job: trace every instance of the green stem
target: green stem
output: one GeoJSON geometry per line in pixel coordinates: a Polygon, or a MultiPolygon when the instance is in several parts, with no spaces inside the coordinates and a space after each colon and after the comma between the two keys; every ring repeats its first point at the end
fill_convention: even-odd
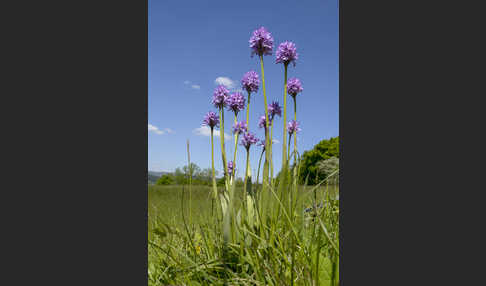
{"type": "Polygon", "coordinates": [[[270,145],[271,139],[268,135],[269,120],[268,113],[268,108],[267,101],[265,84],[264,71],[263,55],[260,55],[260,59],[262,75],[262,84],[264,99],[265,116],[266,120],[265,135],[265,146],[266,144],[265,160],[263,172],[263,189],[266,189],[266,185],[268,184],[269,176],[268,172],[269,170],[270,159],[271,149],[271,143],[270,145]]]}
{"type": "Polygon", "coordinates": [[[289,136],[288,145],[288,149],[287,156],[289,159],[290,155],[290,145],[292,134],[290,134],[289,136]]]}
{"type": "MultiPolygon", "coordinates": [[[[238,133],[235,133],[234,137],[235,139],[234,143],[235,147],[234,154],[233,164],[233,168],[231,176],[233,177],[233,182],[235,179],[235,174],[236,164],[235,166],[236,159],[237,149],[238,133]]],[[[235,112],[234,122],[236,125],[237,121],[237,115],[235,112]]]]}
{"type": "Polygon", "coordinates": [[[213,191],[212,208],[213,210],[213,205],[215,200],[217,200],[217,188],[215,176],[214,157],[214,153],[213,134],[213,127],[211,127],[211,153],[212,171],[212,175],[213,191]]]}
{"type": "MultiPolygon", "coordinates": [[[[273,180],[274,171],[273,168],[273,159],[270,164],[270,182],[274,181],[273,180]]],[[[270,138],[273,138],[273,127],[274,126],[273,121],[274,121],[272,118],[271,127],[271,134],[270,138]]],[[[271,152],[270,157],[273,158],[272,149],[270,150],[271,152]]],[[[273,139],[272,140],[270,143],[272,146],[273,148],[273,139]]]]}
{"type": "Polygon", "coordinates": [[[248,101],[246,113],[246,119],[247,129],[249,132],[249,118],[250,102],[251,94],[252,93],[248,92],[248,101]]]}
{"type": "Polygon", "coordinates": [[[228,178],[228,174],[226,156],[225,152],[224,135],[224,109],[223,111],[220,107],[219,113],[220,123],[220,135],[221,147],[223,166],[225,180],[229,179],[228,178]]]}
{"type": "MultiPolygon", "coordinates": [[[[286,120],[287,110],[287,84],[287,70],[288,66],[286,63],[284,66],[285,71],[284,74],[284,103],[283,120],[284,124],[283,129],[283,142],[286,142],[286,138],[287,134],[286,130],[287,118],[286,120]]],[[[285,143],[283,144],[282,161],[282,166],[287,163],[287,159],[286,155],[287,155],[285,143]]]]}
{"type": "Polygon", "coordinates": [[[247,189],[248,177],[250,176],[249,173],[249,149],[247,149],[246,166],[245,172],[244,189],[244,193],[246,193],[247,189]]]}
{"type": "Polygon", "coordinates": [[[258,166],[257,177],[256,183],[258,184],[259,182],[259,173],[261,164],[261,160],[263,156],[264,150],[262,150],[259,160],[258,166]]]}
{"type": "MultiPolygon", "coordinates": [[[[250,102],[251,94],[252,93],[248,92],[248,103],[246,113],[246,118],[247,130],[249,133],[249,118],[250,102]]],[[[249,170],[251,170],[249,158],[249,156],[247,156],[247,166],[249,170]]],[[[245,175],[246,177],[246,173],[245,171],[245,175]]]]}
{"type": "MultiPolygon", "coordinates": [[[[294,163],[296,162],[297,148],[297,135],[295,132],[294,137],[294,163]]],[[[296,112],[296,96],[293,97],[294,101],[294,121],[297,121],[296,112]]]]}

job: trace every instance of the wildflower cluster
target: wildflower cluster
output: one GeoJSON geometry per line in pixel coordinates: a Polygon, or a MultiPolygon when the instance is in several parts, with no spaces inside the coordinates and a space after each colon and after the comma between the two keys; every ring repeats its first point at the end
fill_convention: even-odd
{"type": "Polygon", "coordinates": [[[294,97],[303,90],[302,85],[299,79],[295,78],[292,78],[288,80],[287,86],[288,94],[294,97]]]}
{"type": "Polygon", "coordinates": [[[257,93],[260,82],[258,74],[254,71],[253,70],[244,74],[244,75],[241,81],[242,87],[245,90],[250,94],[251,93],[257,93]]]}
{"type": "Polygon", "coordinates": [[[249,41],[250,45],[250,47],[252,50],[252,57],[255,53],[256,54],[260,56],[266,55],[270,55],[272,54],[273,46],[273,42],[274,40],[271,34],[263,27],[260,28],[254,31],[249,41]]]}
{"type": "Polygon", "coordinates": [[[209,111],[205,116],[203,120],[203,125],[208,126],[212,129],[215,127],[219,127],[219,121],[218,117],[215,112],[209,111]]]}
{"type": "Polygon", "coordinates": [[[297,53],[295,44],[287,41],[280,44],[276,52],[276,63],[282,63],[287,66],[291,61],[295,67],[295,63],[298,58],[298,54],[297,53]]]}
{"type": "Polygon", "coordinates": [[[226,106],[227,106],[228,102],[229,93],[228,89],[224,86],[223,85],[219,85],[215,90],[213,94],[212,103],[216,108],[221,109],[226,106]]]}

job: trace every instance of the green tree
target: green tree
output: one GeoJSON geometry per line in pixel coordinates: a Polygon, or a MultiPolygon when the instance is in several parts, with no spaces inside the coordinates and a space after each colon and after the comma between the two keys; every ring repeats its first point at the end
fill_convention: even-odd
{"type": "Polygon", "coordinates": [[[189,164],[191,165],[187,165],[183,166],[182,170],[186,177],[189,177],[194,178],[198,176],[201,171],[201,168],[197,165],[194,163],[189,164]]]}
{"type": "Polygon", "coordinates": [[[333,137],[335,138],[325,139],[316,144],[312,150],[305,151],[302,156],[300,175],[300,179],[301,183],[305,182],[306,178],[308,178],[307,184],[312,185],[317,184],[317,177],[319,176],[320,180],[324,178],[318,171],[317,163],[323,160],[326,160],[332,157],[339,158],[339,137],[333,137]]]}
{"type": "MultiPolygon", "coordinates": [[[[212,181],[212,169],[210,168],[206,168],[202,170],[196,175],[197,179],[208,184],[210,184],[212,181]]],[[[218,173],[215,169],[215,176],[219,175],[218,174],[218,173]]]]}
{"type": "Polygon", "coordinates": [[[317,163],[317,171],[319,175],[319,179],[320,178],[324,179],[327,178],[327,181],[331,184],[338,184],[339,182],[339,158],[335,157],[332,157],[326,160],[322,160],[317,163]]]}
{"type": "Polygon", "coordinates": [[[174,183],[174,179],[172,175],[167,174],[162,176],[156,181],[156,185],[169,185],[174,183]]]}
{"type": "Polygon", "coordinates": [[[174,174],[174,179],[176,184],[181,185],[186,184],[187,178],[185,175],[185,174],[179,167],[175,169],[174,174]]]}

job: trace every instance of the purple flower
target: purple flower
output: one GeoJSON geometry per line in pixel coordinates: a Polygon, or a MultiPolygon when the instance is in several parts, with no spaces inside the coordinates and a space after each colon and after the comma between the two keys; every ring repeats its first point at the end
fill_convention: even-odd
{"type": "Polygon", "coordinates": [[[294,43],[286,41],[286,42],[281,43],[278,47],[276,53],[276,63],[283,63],[287,66],[291,61],[295,67],[295,62],[298,58],[298,54],[296,51],[296,47],[294,43]]]}
{"type": "Polygon", "coordinates": [[[256,54],[260,56],[265,55],[272,55],[273,43],[274,40],[270,33],[263,27],[261,27],[253,32],[251,37],[249,41],[250,45],[250,47],[252,50],[252,57],[255,53],[256,54]]]}
{"type": "Polygon", "coordinates": [[[226,106],[227,104],[229,93],[228,89],[226,89],[223,85],[219,85],[215,90],[213,94],[212,103],[215,107],[220,109],[226,106]]]}
{"type": "Polygon", "coordinates": [[[215,127],[219,127],[219,119],[215,112],[213,112],[211,111],[206,114],[203,120],[203,125],[209,126],[212,130],[215,127]]]}
{"type": "MultiPolygon", "coordinates": [[[[259,120],[258,126],[261,128],[266,128],[266,116],[264,115],[262,115],[259,120]]],[[[270,120],[269,126],[271,126],[271,122],[270,120]]]]}
{"type": "Polygon", "coordinates": [[[234,161],[229,161],[227,165],[228,165],[227,167],[228,169],[228,171],[231,175],[233,172],[233,170],[235,166],[236,165],[232,162],[234,161]]]}
{"type": "Polygon", "coordinates": [[[236,92],[234,93],[233,93],[229,96],[227,101],[228,109],[233,111],[236,114],[240,111],[244,109],[245,105],[245,99],[241,92],[236,92]]]}
{"type": "Polygon", "coordinates": [[[291,121],[289,121],[287,125],[287,130],[290,135],[297,132],[301,131],[301,128],[299,128],[299,123],[297,121],[293,120],[291,121]]]}
{"type": "Polygon", "coordinates": [[[239,134],[243,133],[247,131],[247,126],[246,121],[242,121],[235,123],[233,127],[233,133],[235,134],[239,134]]]}
{"type": "Polygon", "coordinates": [[[287,93],[294,97],[303,90],[302,85],[299,79],[295,78],[290,78],[287,83],[287,93]]]}
{"type": "Polygon", "coordinates": [[[250,147],[250,146],[257,143],[258,141],[258,140],[255,136],[255,135],[249,132],[248,132],[244,133],[244,134],[240,144],[246,148],[248,151],[250,147]]]}
{"type": "Polygon", "coordinates": [[[244,74],[244,75],[241,81],[242,87],[249,93],[254,92],[255,94],[258,90],[260,82],[258,74],[254,71],[253,70],[244,74]]]}
{"type": "Polygon", "coordinates": [[[277,115],[280,117],[281,117],[281,108],[278,102],[273,101],[272,103],[268,105],[269,118],[270,122],[272,121],[276,114],[277,115]]]}

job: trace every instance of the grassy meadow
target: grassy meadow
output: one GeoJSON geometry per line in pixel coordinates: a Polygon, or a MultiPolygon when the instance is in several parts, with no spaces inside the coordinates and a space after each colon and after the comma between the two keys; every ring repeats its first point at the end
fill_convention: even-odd
{"type": "MultiPolygon", "coordinates": [[[[168,224],[183,227],[183,213],[187,222],[191,217],[194,224],[205,223],[211,215],[211,191],[212,187],[206,186],[191,186],[191,193],[189,193],[189,186],[179,186],[175,185],[167,186],[149,185],[148,190],[148,215],[149,237],[154,226],[159,222],[164,222],[168,224]],[[182,214],[182,207],[184,207],[184,211],[182,214]]],[[[326,187],[320,187],[316,193],[317,197],[317,201],[321,201],[326,190],[335,196],[338,192],[337,187],[331,185],[326,187]]],[[[312,206],[312,202],[314,198],[311,193],[306,200],[306,207],[312,206]]],[[[243,187],[236,189],[237,197],[241,197],[243,193],[243,187]]],[[[304,192],[312,191],[312,187],[308,186],[304,188],[304,192]]],[[[237,202],[241,203],[241,200],[237,200],[237,202]]]]}
{"type": "MultiPolygon", "coordinates": [[[[222,221],[218,220],[216,203],[212,203],[211,187],[203,186],[166,186],[148,185],[148,250],[149,258],[148,265],[149,285],[338,285],[338,256],[335,252],[338,242],[339,191],[336,186],[299,186],[301,202],[295,209],[295,225],[291,226],[301,240],[296,242],[284,225],[275,224],[275,228],[266,232],[258,232],[243,234],[246,245],[230,245],[231,250],[229,259],[223,247],[222,221]],[[318,205],[323,201],[323,207],[309,209],[314,205],[318,205]],[[234,266],[227,269],[228,261],[232,261],[234,266]],[[321,219],[316,224],[315,216],[321,219]],[[289,269],[295,269],[293,276],[289,269]],[[288,283],[290,278],[296,283],[288,283]],[[293,257],[294,265],[290,264],[293,257]],[[269,241],[273,246],[268,245],[269,241]]],[[[242,207],[243,188],[235,188],[235,210],[242,207]]],[[[285,222],[284,213],[277,220],[285,222]]]]}

